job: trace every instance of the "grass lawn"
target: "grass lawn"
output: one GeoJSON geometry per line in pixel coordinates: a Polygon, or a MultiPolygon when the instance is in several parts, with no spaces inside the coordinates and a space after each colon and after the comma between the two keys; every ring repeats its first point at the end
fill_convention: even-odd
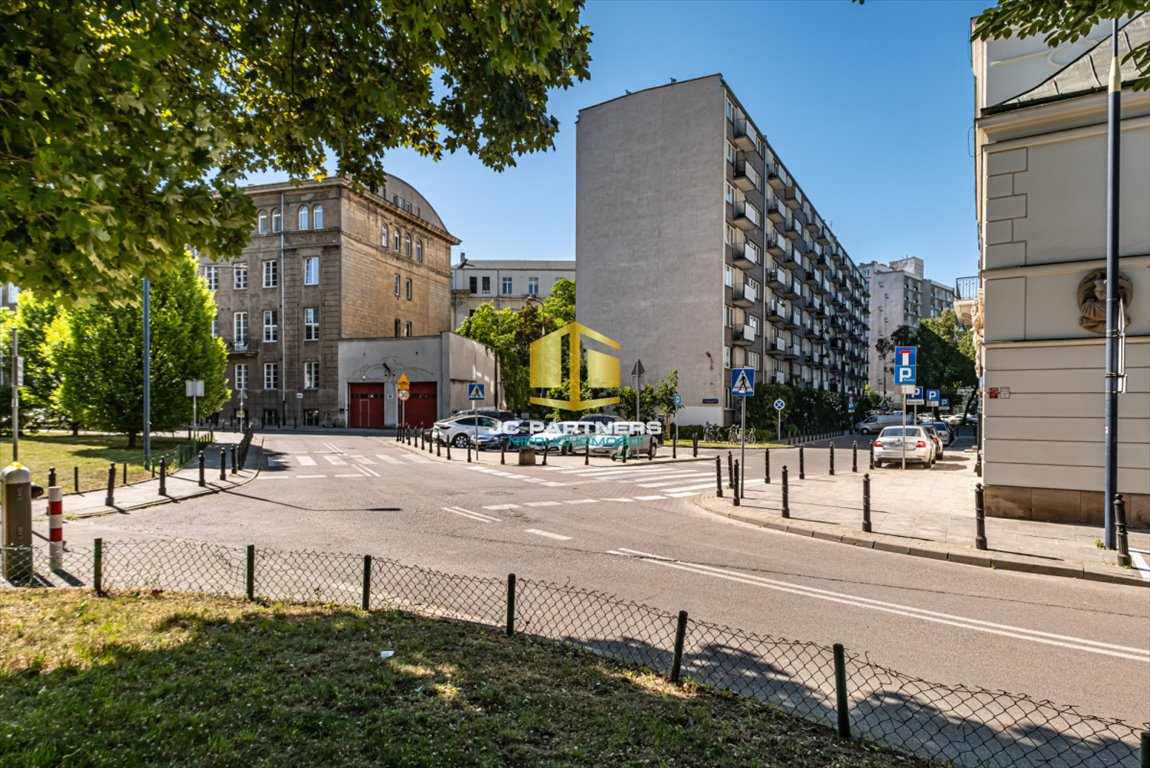
{"type": "Polygon", "coordinates": [[[795,720],[756,702],[690,685],[678,687],[657,676],[617,665],[575,648],[460,623],[321,606],[269,605],[206,596],[118,595],[103,599],[79,590],[22,590],[0,592],[0,596],[0,766],[240,766],[573,766],[663,765],[719,767],[929,766],[935,764],[836,737],[829,729],[795,720]]]}
{"type": "MultiPolygon", "coordinates": [[[[57,481],[64,489],[64,493],[74,493],[74,468],[79,468],[80,488],[85,491],[107,487],[107,475],[110,463],[117,464],[116,485],[123,483],[123,463],[128,465],[127,475],[129,484],[152,476],[151,472],[145,470],[142,438],[138,436],[136,447],[128,449],[126,436],[100,433],[82,433],[76,437],[69,433],[42,433],[22,435],[19,440],[19,461],[32,472],[34,482],[47,486],[49,467],[56,467],[57,481]]],[[[158,437],[153,435],[151,441],[152,456],[155,461],[165,454],[174,452],[180,444],[186,444],[188,440],[168,436],[158,437]]],[[[12,462],[13,448],[10,436],[0,446],[0,467],[12,462]]]]}

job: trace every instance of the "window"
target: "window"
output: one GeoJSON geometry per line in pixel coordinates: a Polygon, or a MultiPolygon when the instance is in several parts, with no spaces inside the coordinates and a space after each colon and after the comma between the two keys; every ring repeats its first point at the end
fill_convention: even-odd
{"type": "Polygon", "coordinates": [[[324,226],[323,220],[324,212],[322,205],[315,205],[313,211],[313,223],[315,229],[322,229],[324,226]]]}
{"type": "Polygon", "coordinates": [[[733,287],[733,269],[729,266],[724,266],[724,285],[728,287],[733,287]]]}
{"type": "Polygon", "coordinates": [[[264,288],[275,288],[278,284],[278,262],[274,260],[263,261],[262,268],[262,275],[263,279],[262,284],[264,288]]]}
{"type": "Polygon", "coordinates": [[[398,228],[394,231],[393,238],[393,250],[398,253],[401,248],[401,234],[398,228]]]}
{"type": "Polygon", "coordinates": [[[246,364],[236,364],[234,371],[234,378],[235,390],[244,391],[248,389],[248,365],[246,364]]]}
{"type": "Polygon", "coordinates": [[[218,316],[213,316],[211,323],[211,328],[210,332],[212,337],[214,338],[219,336],[219,327],[218,316]]]}
{"type": "Polygon", "coordinates": [[[491,290],[491,280],[490,276],[483,276],[481,279],[482,294],[486,295],[490,294],[491,290]]]}
{"type": "Polygon", "coordinates": [[[314,256],[305,258],[304,269],[304,285],[319,285],[319,256],[314,256]]]}
{"type": "Polygon", "coordinates": [[[407,300],[411,300],[413,295],[412,286],[412,281],[410,277],[405,280],[405,295],[407,300]]]}
{"type": "Polygon", "coordinates": [[[423,259],[423,245],[422,240],[418,239],[416,241],[416,248],[415,255],[416,261],[422,263],[423,259]]]}
{"type": "Polygon", "coordinates": [[[528,277],[528,283],[527,294],[533,296],[539,296],[539,277],[528,277]]]}
{"type": "Polygon", "coordinates": [[[394,293],[397,298],[401,295],[401,276],[397,273],[395,273],[394,278],[394,293]]]}
{"type": "Polygon", "coordinates": [[[471,276],[469,279],[469,290],[472,295],[478,294],[478,278],[475,276],[471,276]]]}
{"type": "Polygon", "coordinates": [[[304,362],[304,389],[314,390],[319,388],[319,363],[314,361],[304,362]]]}
{"type": "Polygon", "coordinates": [[[300,205],[298,212],[298,230],[305,230],[309,229],[309,209],[307,205],[300,205]]]}
{"type": "Polygon", "coordinates": [[[413,334],[413,325],[411,321],[406,321],[405,335],[410,338],[413,334]]]}
{"type": "Polygon", "coordinates": [[[263,342],[278,342],[278,331],[277,314],[275,310],[263,310],[263,342]]]}
{"type": "Polygon", "coordinates": [[[737,242],[737,236],[735,228],[730,225],[726,225],[725,230],[725,244],[734,246],[737,242]]]}
{"type": "Polygon", "coordinates": [[[747,351],[747,365],[753,369],[759,370],[761,366],[761,361],[760,354],[752,351],[747,351]]]}
{"type": "Polygon", "coordinates": [[[726,159],[728,163],[734,165],[736,158],[736,150],[734,146],[730,142],[726,142],[726,159]]]}
{"type": "Polygon", "coordinates": [[[248,286],[248,269],[246,265],[236,265],[233,270],[233,286],[234,290],[245,290],[248,286]]]}
{"type": "Polygon", "coordinates": [[[205,271],[204,275],[207,282],[207,286],[210,291],[218,291],[218,266],[214,265],[205,266],[205,271]]]}
{"type": "Polygon", "coordinates": [[[509,295],[512,293],[513,283],[513,279],[510,277],[502,277],[501,293],[504,295],[509,295]]]}
{"type": "Polygon", "coordinates": [[[412,254],[412,243],[409,235],[404,237],[404,253],[406,257],[411,258],[412,254]]]}
{"type": "Polygon", "coordinates": [[[233,337],[236,350],[245,349],[248,341],[248,317],[246,312],[236,312],[233,316],[233,337]]]}
{"type": "Polygon", "coordinates": [[[258,223],[257,230],[259,235],[266,235],[268,230],[268,217],[266,211],[261,210],[258,215],[258,223]]]}
{"type": "Polygon", "coordinates": [[[733,121],[734,117],[734,108],[732,103],[728,98],[725,103],[725,114],[727,119],[733,121]]]}
{"type": "Polygon", "coordinates": [[[306,307],[304,310],[304,341],[319,341],[319,315],[318,308],[314,307],[306,307]]]}
{"type": "Polygon", "coordinates": [[[725,368],[730,368],[731,362],[731,347],[727,346],[724,346],[723,351],[723,363],[725,368]]]}
{"type": "Polygon", "coordinates": [[[264,390],[273,390],[278,389],[279,385],[278,372],[278,363],[264,363],[264,390]]]}
{"type": "Polygon", "coordinates": [[[402,325],[401,320],[397,318],[394,322],[394,337],[400,337],[401,335],[402,325]]]}
{"type": "Polygon", "coordinates": [[[727,203],[733,205],[735,201],[735,195],[733,186],[729,183],[725,183],[725,199],[727,203]]]}
{"type": "Polygon", "coordinates": [[[273,209],[271,219],[272,233],[278,233],[282,231],[282,215],[280,209],[273,209]]]}
{"type": "Polygon", "coordinates": [[[758,318],[753,315],[746,315],[746,324],[751,328],[757,332],[758,328],[758,318]]]}
{"type": "Polygon", "coordinates": [[[380,242],[382,246],[386,248],[388,244],[389,240],[389,232],[387,224],[381,224],[380,237],[380,242]]]}
{"type": "Polygon", "coordinates": [[[734,311],[732,307],[726,306],[724,309],[724,323],[725,327],[733,327],[734,323],[734,311]]]}

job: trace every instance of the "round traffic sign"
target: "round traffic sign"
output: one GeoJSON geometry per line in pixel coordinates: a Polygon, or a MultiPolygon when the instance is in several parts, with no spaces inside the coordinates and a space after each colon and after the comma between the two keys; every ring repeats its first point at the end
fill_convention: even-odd
{"type": "Polygon", "coordinates": [[[673,399],[674,407],[677,408],[681,407],[682,400],[680,394],[676,393],[673,399]]]}
{"type": "Polygon", "coordinates": [[[411,393],[407,390],[399,390],[398,395],[399,400],[404,401],[408,400],[411,393]]]}
{"type": "Polygon", "coordinates": [[[785,401],[781,398],[779,398],[774,401],[773,405],[776,410],[781,411],[785,409],[785,401]]]}

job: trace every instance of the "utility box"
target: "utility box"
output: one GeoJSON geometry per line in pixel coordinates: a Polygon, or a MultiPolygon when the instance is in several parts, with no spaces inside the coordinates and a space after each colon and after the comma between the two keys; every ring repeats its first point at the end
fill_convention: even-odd
{"type": "Polygon", "coordinates": [[[0,474],[3,485],[3,575],[7,581],[27,581],[33,577],[32,558],[32,495],[31,472],[19,463],[11,463],[0,474]]]}
{"type": "Polygon", "coordinates": [[[527,445],[519,447],[518,456],[518,465],[536,465],[536,450],[534,446],[527,445]]]}

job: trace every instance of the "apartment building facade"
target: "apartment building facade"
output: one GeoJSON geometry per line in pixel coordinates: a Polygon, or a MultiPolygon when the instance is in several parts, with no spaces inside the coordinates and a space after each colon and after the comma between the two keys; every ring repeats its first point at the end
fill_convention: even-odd
{"type": "Polygon", "coordinates": [[[507,308],[518,310],[531,301],[544,299],[549,296],[556,282],[562,278],[576,280],[575,261],[545,260],[468,260],[464,254],[459,263],[452,267],[452,327],[456,329],[482,304],[492,302],[496,310],[507,308]]]}
{"type": "MultiPolygon", "coordinates": [[[[200,257],[201,272],[215,294],[218,310],[215,332],[227,341],[229,386],[234,396],[221,412],[221,420],[245,419],[267,426],[297,423],[304,425],[339,425],[353,422],[351,400],[385,396],[378,386],[360,392],[370,381],[349,382],[339,372],[339,345],[346,340],[439,336],[450,329],[450,249],[459,243],[424,197],[407,183],[392,175],[383,190],[356,192],[346,180],[337,177],[320,182],[265,184],[246,189],[258,210],[255,230],[242,256],[233,262],[216,262],[200,257]]],[[[428,372],[426,392],[413,385],[413,392],[434,398],[438,374],[428,372]]]]}
{"type": "MultiPolygon", "coordinates": [[[[981,328],[983,481],[987,514],[1096,524],[1103,531],[1107,389],[1105,339],[1108,172],[1108,94],[1111,53],[1111,22],[1104,22],[1080,41],[1052,49],[1039,37],[971,43],[976,89],[975,134],[976,200],[981,246],[981,307],[974,320],[981,328]]],[[[1119,293],[1125,318],[1124,391],[1117,399],[1117,492],[1125,496],[1130,526],[1150,526],[1150,216],[1150,93],[1130,88],[1136,74],[1127,63],[1120,87],[1119,293]]],[[[1150,13],[1121,20],[1118,57],[1150,39],[1150,13]]]]}
{"type": "Polygon", "coordinates": [[[720,74],[639,91],[581,110],[578,118],[576,224],[579,321],[620,343],[621,370],[628,371],[640,360],[652,382],[677,369],[683,405],[679,423],[730,423],[738,417],[730,391],[731,368],[755,368],[757,380],[847,393],[861,391],[866,381],[867,285],[857,267],[720,74]]]}
{"type": "Polygon", "coordinates": [[[870,262],[859,265],[864,278],[868,282],[870,295],[870,315],[868,357],[869,387],[885,397],[894,390],[891,369],[894,359],[888,354],[884,359],[878,354],[876,346],[879,339],[888,339],[897,328],[904,325],[914,328],[923,320],[940,316],[945,309],[952,308],[956,297],[954,287],[925,278],[923,259],[916,257],[908,257],[888,263],[870,262]]]}

